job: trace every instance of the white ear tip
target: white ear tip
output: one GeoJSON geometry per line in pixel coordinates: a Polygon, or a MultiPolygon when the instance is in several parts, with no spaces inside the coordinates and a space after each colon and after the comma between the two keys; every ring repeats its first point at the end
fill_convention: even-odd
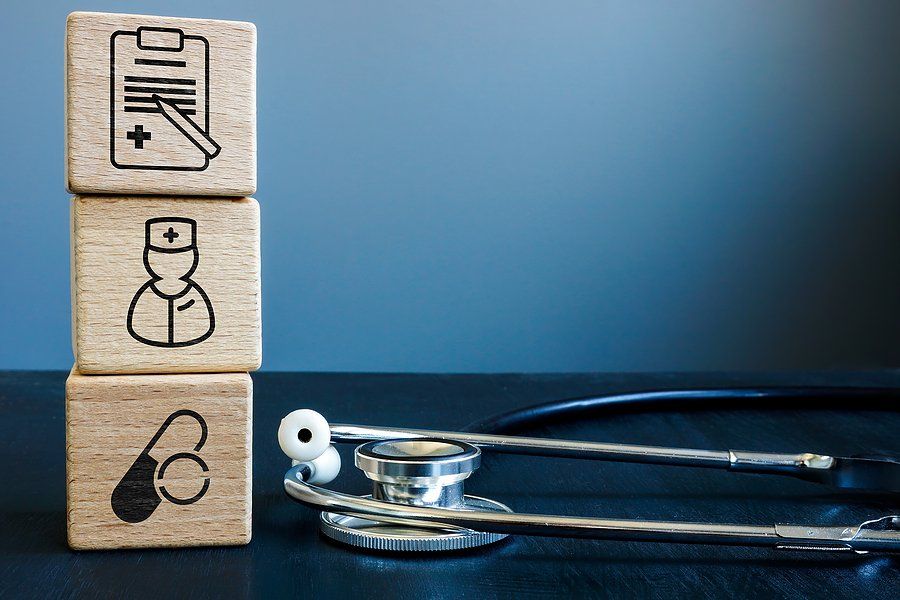
{"type": "Polygon", "coordinates": [[[311,469],[311,474],[307,480],[309,484],[322,485],[332,482],[338,475],[341,468],[341,459],[340,455],[334,446],[329,446],[324,453],[315,459],[306,463],[311,469]]]}
{"type": "Polygon", "coordinates": [[[280,447],[287,456],[295,460],[305,462],[314,460],[325,452],[330,445],[330,427],[324,417],[317,412],[309,409],[299,409],[290,413],[282,419],[278,432],[278,439],[280,447]]]}

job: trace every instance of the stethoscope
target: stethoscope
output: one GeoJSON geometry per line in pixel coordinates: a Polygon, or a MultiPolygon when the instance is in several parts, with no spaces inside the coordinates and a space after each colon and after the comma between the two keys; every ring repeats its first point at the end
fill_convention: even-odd
{"type": "MultiPolygon", "coordinates": [[[[320,531],[332,540],[365,549],[397,552],[459,550],[497,542],[511,534],[616,540],[758,546],[792,550],[853,551],[859,553],[900,551],[900,515],[889,515],[850,525],[813,525],[793,524],[749,525],[703,522],[658,521],[517,513],[497,501],[464,494],[464,481],[479,467],[482,451],[504,453],[663,465],[719,468],[737,472],[786,475],[838,488],[893,494],[900,492],[900,461],[886,457],[838,457],[809,452],[792,454],[733,450],[707,450],[591,442],[450,431],[330,424],[318,412],[303,408],[286,415],[278,430],[278,443],[294,464],[284,475],[284,488],[290,498],[321,511],[320,531]],[[320,487],[336,479],[342,463],[333,443],[357,443],[354,463],[373,483],[371,496],[354,496],[320,487]]],[[[726,398],[821,398],[834,397],[875,398],[896,402],[897,390],[853,389],[805,389],[779,388],[768,390],[713,390],[649,392],[555,402],[510,412],[479,424],[490,429],[613,405],[697,401],[726,398]]]]}

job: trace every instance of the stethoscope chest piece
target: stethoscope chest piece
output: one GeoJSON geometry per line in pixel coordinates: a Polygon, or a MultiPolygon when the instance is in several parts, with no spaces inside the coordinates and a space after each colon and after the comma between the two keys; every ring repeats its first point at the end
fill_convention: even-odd
{"type": "MultiPolygon", "coordinates": [[[[400,505],[441,508],[464,511],[512,512],[500,502],[464,494],[463,483],[480,465],[481,450],[469,443],[431,438],[373,441],[359,446],[355,452],[355,463],[373,483],[373,499],[400,505]]],[[[482,532],[460,527],[424,527],[405,522],[401,517],[388,523],[340,513],[322,512],[319,526],[324,535],[341,543],[372,550],[399,551],[453,551],[481,546],[505,539],[506,534],[482,532]]]]}

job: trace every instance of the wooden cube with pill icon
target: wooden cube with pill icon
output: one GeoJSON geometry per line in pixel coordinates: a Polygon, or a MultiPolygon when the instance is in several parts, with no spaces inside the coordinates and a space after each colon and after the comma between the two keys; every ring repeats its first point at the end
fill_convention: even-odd
{"type": "Polygon", "coordinates": [[[261,363],[260,243],[258,202],[249,198],[224,199],[149,197],[77,196],[72,201],[72,259],[73,343],[77,369],[84,374],[222,372],[253,371],[261,363]]]}
{"type": "Polygon", "coordinates": [[[202,374],[84,376],[73,369],[66,386],[67,507],[68,543],[74,549],[239,545],[249,543],[251,536],[251,431],[252,381],[247,373],[202,374]]]}
{"type": "Polygon", "coordinates": [[[69,15],[66,28],[65,90],[66,174],[67,188],[74,193],[119,193],[230,196],[252,195],[256,189],[256,30],[254,24],[245,22],[104,13],[76,12],[69,15]]]}

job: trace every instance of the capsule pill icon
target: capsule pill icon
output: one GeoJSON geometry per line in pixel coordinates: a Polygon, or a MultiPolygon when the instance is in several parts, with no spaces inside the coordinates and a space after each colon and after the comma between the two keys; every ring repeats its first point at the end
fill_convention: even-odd
{"type": "Polygon", "coordinates": [[[111,496],[111,505],[114,513],[121,520],[128,523],[140,523],[149,518],[164,499],[176,505],[187,505],[195,503],[205,495],[210,485],[209,470],[204,460],[197,454],[205,445],[208,434],[208,427],[203,417],[196,412],[188,409],[181,409],[169,415],[114,489],[111,496]],[[174,422],[179,419],[194,419],[200,427],[200,438],[190,451],[172,453],[160,462],[160,457],[154,451],[156,445],[174,422]],[[195,463],[203,473],[203,482],[201,488],[194,495],[186,497],[174,495],[163,483],[166,473],[175,462],[188,461],[195,463]]]}

